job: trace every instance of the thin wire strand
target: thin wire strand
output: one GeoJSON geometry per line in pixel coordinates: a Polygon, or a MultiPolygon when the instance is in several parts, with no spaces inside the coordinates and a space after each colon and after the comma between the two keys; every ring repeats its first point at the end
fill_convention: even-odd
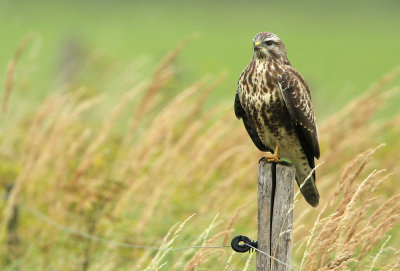
{"type": "Polygon", "coordinates": [[[173,248],[169,250],[172,251],[176,251],[188,249],[205,248],[227,248],[232,246],[225,245],[223,246],[191,246],[187,247],[173,248]]]}
{"type": "Polygon", "coordinates": [[[288,267],[293,270],[297,271],[297,269],[296,269],[290,265],[286,263],[281,261],[274,257],[270,255],[265,252],[258,249],[257,248],[246,243],[244,244],[251,248],[260,253],[270,258],[279,263],[288,267]]]}
{"type": "MultiPolygon", "coordinates": [[[[77,235],[84,238],[89,239],[96,242],[103,243],[116,247],[123,247],[139,249],[165,250],[169,248],[161,248],[156,246],[136,245],[138,244],[125,243],[109,240],[81,231],[65,226],[53,220],[44,214],[40,212],[25,205],[21,206],[35,216],[49,224],[63,231],[68,233],[77,235]]],[[[226,245],[224,246],[190,246],[186,247],[174,248],[169,249],[169,251],[176,251],[188,249],[211,248],[225,248],[231,246],[226,245]]]]}
{"type": "MultiPolygon", "coordinates": [[[[109,240],[84,232],[65,226],[53,220],[49,217],[43,213],[39,211],[29,207],[23,204],[20,204],[21,207],[33,215],[51,225],[67,233],[74,234],[93,241],[110,245],[116,247],[124,247],[138,249],[166,250],[169,248],[161,248],[156,246],[136,245],[138,244],[125,243],[109,240]]],[[[245,243],[249,247],[260,253],[265,256],[295,271],[298,270],[288,264],[281,261],[265,252],[260,250],[253,246],[245,243]]],[[[178,251],[188,249],[215,248],[227,248],[232,246],[226,245],[222,246],[192,246],[176,248],[170,248],[169,251],[178,251]]],[[[400,269],[396,265],[391,267],[397,270],[400,269]]],[[[0,198],[6,198],[6,195],[1,195],[0,198]]]]}
{"type": "MultiPolygon", "coordinates": [[[[38,218],[55,227],[62,231],[72,234],[74,234],[93,241],[110,245],[116,247],[122,247],[138,249],[164,250],[166,250],[169,248],[162,248],[155,246],[138,245],[136,244],[118,242],[95,236],[91,234],[74,229],[63,225],[51,219],[51,218],[37,210],[21,204],[20,206],[27,211],[38,218]]],[[[265,256],[279,263],[288,267],[292,270],[296,271],[298,270],[288,264],[281,261],[265,252],[260,250],[255,247],[248,244],[244,244],[265,256]]],[[[169,251],[177,251],[189,249],[194,249],[211,248],[209,249],[218,248],[227,248],[232,246],[226,245],[222,246],[193,246],[174,248],[170,248],[169,251]]]]}
{"type": "MultiPolygon", "coordinates": [[[[169,251],[177,251],[189,249],[215,248],[227,248],[232,246],[227,245],[221,246],[193,246],[174,248],[161,248],[156,246],[136,245],[138,244],[125,243],[109,240],[84,232],[68,227],[57,222],[51,219],[51,218],[37,210],[36,210],[25,205],[20,205],[26,210],[33,215],[51,225],[67,233],[74,234],[93,241],[110,245],[116,247],[124,247],[138,249],[166,250],[169,249],[169,251]]],[[[295,268],[260,250],[248,244],[244,244],[262,254],[274,260],[279,263],[288,267],[293,270],[298,271],[295,268]]]]}

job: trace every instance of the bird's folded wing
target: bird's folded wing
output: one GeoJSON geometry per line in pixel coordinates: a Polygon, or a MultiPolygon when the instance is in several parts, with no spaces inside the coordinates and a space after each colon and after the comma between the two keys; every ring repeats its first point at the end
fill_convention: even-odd
{"type": "Polygon", "coordinates": [[[301,144],[306,154],[310,164],[310,166],[314,167],[314,157],[319,158],[320,154],[315,117],[311,101],[310,91],[307,84],[302,76],[295,70],[292,68],[285,71],[279,78],[279,82],[284,100],[292,120],[295,124],[297,133],[301,144]]]}

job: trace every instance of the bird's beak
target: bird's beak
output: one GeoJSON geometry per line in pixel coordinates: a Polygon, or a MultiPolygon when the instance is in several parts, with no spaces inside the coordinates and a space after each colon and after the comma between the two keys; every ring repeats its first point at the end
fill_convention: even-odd
{"type": "Polygon", "coordinates": [[[255,51],[259,50],[260,46],[260,42],[258,41],[254,43],[254,51],[255,51]]]}

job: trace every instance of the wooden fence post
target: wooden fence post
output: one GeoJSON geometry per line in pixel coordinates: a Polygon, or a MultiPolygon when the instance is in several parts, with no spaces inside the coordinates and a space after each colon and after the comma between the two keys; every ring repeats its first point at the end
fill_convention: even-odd
{"type": "Polygon", "coordinates": [[[280,261],[279,262],[260,253],[257,253],[256,263],[257,267],[256,271],[286,271],[290,270],[289,265],[291,264],[292,244],[293,205],[294,190],[295,170],[294,165],[268,163],[265,159],[260,159],[258,166],[258,192],[257,196],[258,200],[258,249],[267,253],[280,261]],[[280,263],[285,262],[287,265],[280,263]]]}

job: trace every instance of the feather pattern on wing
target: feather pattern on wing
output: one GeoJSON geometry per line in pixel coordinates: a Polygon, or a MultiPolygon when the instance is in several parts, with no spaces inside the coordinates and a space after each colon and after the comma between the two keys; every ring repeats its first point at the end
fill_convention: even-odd
{"type": "Polygon", "coordinates": [[[317,130],[314,113],[311,101],[310,91],[306,82],[304,79],[294,68],[290,67],[279,78],[279,82],[284,100],[290,116],[295,124],[297,133],[301,144],[306,154],[310,164],[310,166],[314,167],[314,157],[319,158],[320,156],[320,152],[317,134],[317,130]]]}

